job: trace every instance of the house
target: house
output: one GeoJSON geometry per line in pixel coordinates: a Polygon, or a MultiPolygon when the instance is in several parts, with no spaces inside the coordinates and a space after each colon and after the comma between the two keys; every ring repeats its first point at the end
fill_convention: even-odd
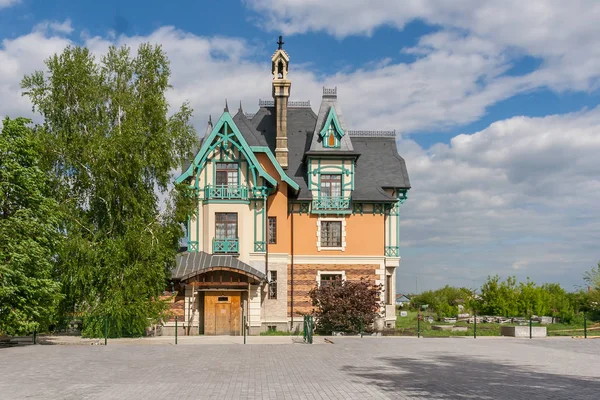
{"type": "MultiPolygon", "coordinates": [[[[213,124],[210,118],[204,136],[195,154],[176,181],[193,187],[198,198],[196,214],[190,217],[187,227],[187,249],[178,255],[176,268],[172,270],[173,288],[176,293],[172,307],[184,334],[240,335],[245,320],[250,334],[257,334],[262,331],[297,329],[302,323],[302,315],[313,310],[307,293],[314,287],[336,279],[358,280],[362,278],[384,285],[382,314],[386,324],[393,324],[396,317],[394,308],[396,272],[400,262],[400,207],[406,199],[410,185],[405,162],[397,153],[395,131],[356,131],[347,126],[334,88],[324,88],[320,106],[315,113],[309,101],[291,101],[292,76],[289,57],[280,38],[279,47],[272,56],[272,100],[259,100],[257,111],[252,114],[244,113],[241,103],[237,112],[231,112],[226,102],[221,117],[213,124]]],[[[172,332],[174,319],[165,325],[164,332],[172,332]]]]}
{"type": "Polygon", "coordinates": [[[401,294],[397,294],[396,296],[396,300],[395,304],[403,307],[404,306],[410,304],[410,298],[409,298],[405,295],[401,294]]]}

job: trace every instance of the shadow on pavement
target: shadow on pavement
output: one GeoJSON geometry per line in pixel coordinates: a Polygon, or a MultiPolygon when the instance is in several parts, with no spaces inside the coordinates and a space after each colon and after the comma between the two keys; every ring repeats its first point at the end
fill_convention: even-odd
{"type": "Polygon", "coordinates": [[[342,370],[353,376],[363,378],[366,384],[374,385],[379,389],[387,392],[430,399],[450,399],[459,398],[482,399],[500,399],[504,398],[517,399],[588,399],[599,398],[600,388],[600,380],[592,378],[559,375],[534,371],[535,367],[504,364],[475,358],[440,355],[439,357],[423,359],[407,358],[379,358],[386,365],[381,371],[375,371],[371,368],[345,366],[342,370]]]}

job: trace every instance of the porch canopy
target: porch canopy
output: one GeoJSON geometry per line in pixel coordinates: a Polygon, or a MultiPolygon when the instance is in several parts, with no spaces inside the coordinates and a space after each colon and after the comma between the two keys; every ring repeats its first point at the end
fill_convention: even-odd
{"type": "Polygon", "coordinates": [[[266,275],[262,272],[258,270],[230,255],[218,255],[210,254],[202,252],[182,252],[177,255],[177,266],[171,271],[172,275],[172,279],[177,280],[186,281],[199,275],[214,271],[229,271],[239,273],[260,282],[266,280],[266,275]]]}

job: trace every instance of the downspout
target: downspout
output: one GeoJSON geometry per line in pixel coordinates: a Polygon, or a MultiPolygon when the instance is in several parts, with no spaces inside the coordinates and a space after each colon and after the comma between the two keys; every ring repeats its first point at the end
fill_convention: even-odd
{"type": "Polygon", "coordinates": [[[269,265],[268,260],[269,252],[268,248],[269,238],[268,215],[268,194],[265,194],[264,203],[264,215],[265,213],[264,220],[264,224],[265,250],[265,270],[267,277],[267,283],[268,281],[268,274],[269,270],[268,265],[269,265]]]}
{"type": "Polygon", "coordinates": [[[294,216],[294,205],[292,202],[291,213],[291,269],[290,273],[291,277],[291,323],[290,330],[293,331],[294,321],[294,216]]]}

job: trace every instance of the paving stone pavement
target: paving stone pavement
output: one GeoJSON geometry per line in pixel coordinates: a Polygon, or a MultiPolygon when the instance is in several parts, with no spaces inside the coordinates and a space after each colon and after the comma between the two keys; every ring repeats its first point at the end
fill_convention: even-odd
{"type": "MultiPolygon", "coordinates": [[[[334,338],[333,344],[285,344],[279,339],[270,344],[202,344],[198,341],[176,346],[154,341],[153,345],[140,345],[130,342],[109,341],[109,346],[73,345],[41,345],[0,349],[0,399],[303,399],[600,399],[600,340],[550,339],[525,340],[502,338],[489,339],[441,338],[334,338]]],[[[138,341],[147,344],[153,341],[138,341]]]]}

